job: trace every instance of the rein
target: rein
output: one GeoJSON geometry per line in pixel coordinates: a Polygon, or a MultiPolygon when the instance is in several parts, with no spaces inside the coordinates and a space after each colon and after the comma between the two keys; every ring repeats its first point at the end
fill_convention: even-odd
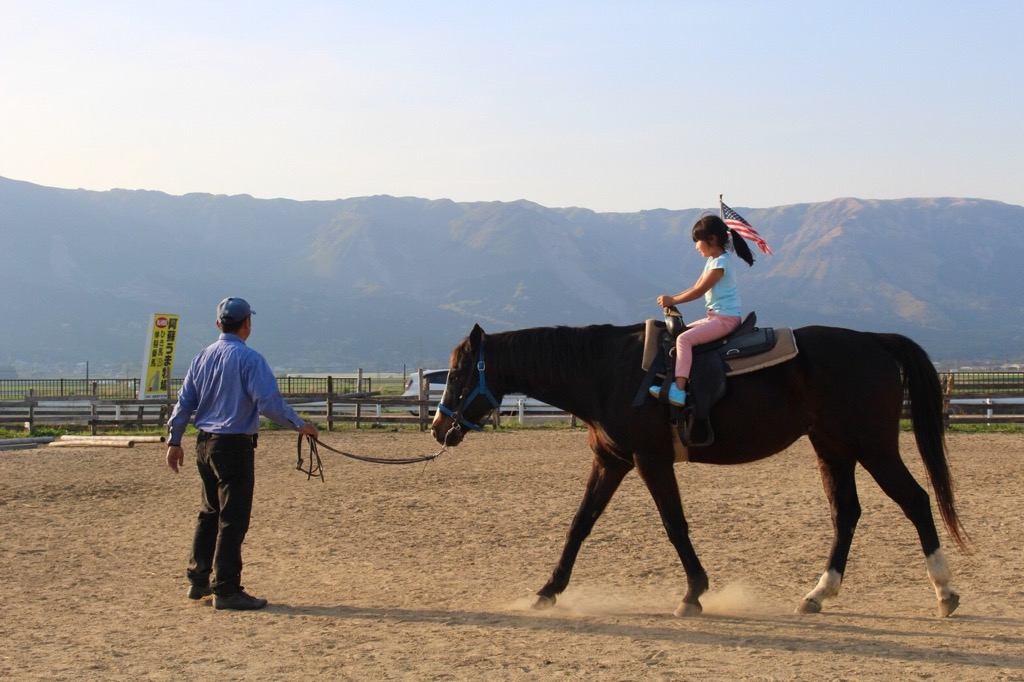
{"type": "Polygon", "coordinates": [[[459,407],[454,411],[444,405],[442,401],[438,406],[439,411],[450,417],[453,423],[444,439],[444,443],[436,454],[402,458],[375,457],[359,455],[336,449],[311,436],[299,434],[297,444],[297,470],[307,473],[307,481],[317,475],[324,482],[322,459],[319,454],[318,446],[348,458],[369,463],[384,464],[410,464],[433,461],[448,449],[448,437],[454,432],[458,432],[464,427],[477,431],[483,430],[483,426],[467,420],[462,416],[463,411],[478,397],[483,396],[490,402],[493,411],[501,405],[486,385],[483,341],[481,341],[477,365],[479,377],[477,386],[461,400],[459,407]],[[310,451],[308,464],[305,468],[302,450],[304,438],[308,442],[310,451]]]}
{"type": "MultiPolygon", "coordinates": [[[[311,436],[299,434],[297,445],[297,460],[296,469],[307,474],[307,481],[317,475],[324,482],[322,461],[318,449],[318,445],[327,450],[355,460],[371,463],[384,464],[412,464],[432,461],[439,457],[448,447],[446,434],[445,443],[436,454],[402,458],[394,458],[363,456],[336,449],[311,436]],[[310,451],[308,465],[304,468],[304,460],[302,455],[303,439],[308,442],[310,451]]],[[[458,426],[453,426],[451,430],[458,430],[458,426]]]]}

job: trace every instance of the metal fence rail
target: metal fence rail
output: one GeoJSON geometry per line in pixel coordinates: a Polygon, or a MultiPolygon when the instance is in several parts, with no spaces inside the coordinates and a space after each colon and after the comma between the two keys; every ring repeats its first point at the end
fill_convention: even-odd
{"type": "Polygon", "coordinates": [[[20,399],[30,395],[65,398],[100,396],[113,399],[124,398],[137,398],[139,388],[139,379],[110,379],[98,380],[57,378],[59,379],[0,379],[0,400],[20,399]]]}
{"type": "MultiPolygon", "coordinates": [[[[138,399],[140,379],[59,379],[0,379],[0,400],[19,400],[30,396],[41,398],[69,398],[138,399]]],[[[277,378],[279,389],[283,395],[318,393],[353,393],[359,391],[373,391],[373,378],[360,376],[354,377],[298,377],[286,376],[277,378]]],[[[181,388],[182,378],[171,379],[168,395],[173,399],[181,388]]]]}
{"type": "Polygon", "coordinates": [[[1002,372],[949,372],[940,374],[940,378],[948,396],[952,398],[1001,397],[1024,396],[1024,372],[1010,371],[1002,372]]]}

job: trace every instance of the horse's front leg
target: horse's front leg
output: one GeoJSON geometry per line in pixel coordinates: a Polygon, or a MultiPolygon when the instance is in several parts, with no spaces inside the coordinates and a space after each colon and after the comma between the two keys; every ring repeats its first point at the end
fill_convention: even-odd
{"type": "Polygon", "coordinates": [[[604,462],[600,457],[595,457],[590,475],[583,498],[571,524],[561,556],[548,581],[537,593],[537,599],[534,604],[535,608],[549,607],[555,604],[557,595],[566,589],[581,545],[591,532],[597,519],[604,510],[625,476],[633,468],[631,463],[611,458],[604,462]]]}
{"type": "Polygon", "coordinates": [[[644,481],[654,500],[669,538],[675,548],[682,563],[687,576],[688,589],[675,613],[678,616],[697,616],[703,611],[699,599],[708,588],[708,578],[691,543],[688,533],[688,525],[685,518],[671,458],[639,455],[635,459],[638,472],[644,481]]]}

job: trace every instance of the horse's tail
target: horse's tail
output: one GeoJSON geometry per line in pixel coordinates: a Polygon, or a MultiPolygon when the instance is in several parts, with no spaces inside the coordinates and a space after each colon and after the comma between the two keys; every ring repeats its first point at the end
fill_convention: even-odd
{"type": "Polygon", "coordinates": [[[909,399],[911,422],[917,445],[935,492],[937,505],[945,527],[959,548],[966,553],[970,551],[967,535],[955,509],[953,482],[947,460],[944,435],[943,396],[940,379],[926,351],[913,340],[899,334],[876,334],[883,347],[894,357],[901,367],[904,389],[909,399]]]}

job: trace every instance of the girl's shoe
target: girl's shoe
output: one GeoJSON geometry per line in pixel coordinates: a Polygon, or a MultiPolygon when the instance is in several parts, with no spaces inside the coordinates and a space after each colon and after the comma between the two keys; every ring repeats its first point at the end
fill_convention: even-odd
{"type": "MultiPolygon", "coordinates": [[[[685,404],[687,395],[685,389],[679,389],[673,382],[670,386],[668,397],[668,402],[674,406],[683,407],[685,404]]],[[[660,398],[660,392],[661,386],[657,385],[652,385],[649,390],[650,394],[656,398],[660,398]]]]}

